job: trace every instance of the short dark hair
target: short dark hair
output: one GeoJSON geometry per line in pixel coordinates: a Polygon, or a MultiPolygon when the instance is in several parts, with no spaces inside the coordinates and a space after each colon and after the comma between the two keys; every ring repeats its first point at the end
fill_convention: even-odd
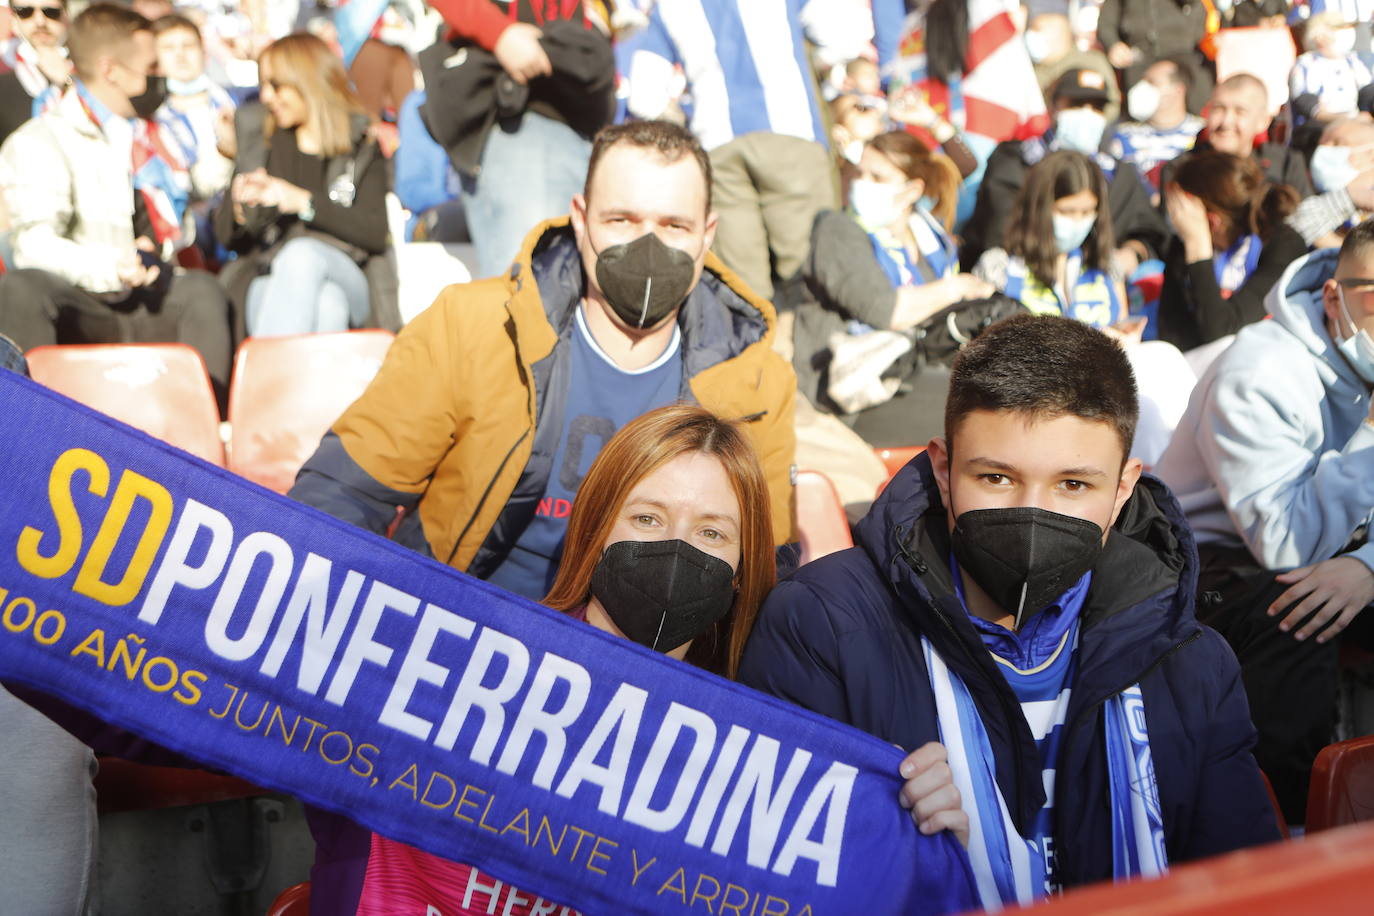
{"type": "Polygon", "coordinates": [[[179,29],[190,30],[196,37],[197,41],[203,41],[200,29],[193,20],[176,13],[171,13],[152,21],[151,29],[155,36],[159,36],[167,32],[179,29]]]}
{"type": "Polygon", "coordinates": [[[102,55],[118,56],[137,31],[151,31],[152,26],[149,20],[127,6],[110,2],[99,2],[91,5],[72,20],[67,39],[68,54],[77,75],[86,78],[92,77],[95,60],[102,55]]]}
{"type": "Polygon", "coordinates": [[[1068,415],[1109,424],[1117,433],[1123,447],[1123,463],[1129,455],[1139,414],[1136,383],[1129,360],[1121,346],[1105,334],[1081,322],[1060,316],[1023,314],[1004,319],[988,328],[961,349],[953,364],[945,412],[945,438],[952,451],[954,435],[965,416],[975,411],[1011,411],[1032,418],[1053,418],[1068,415]]]}
{"type": "Polygon", "coordinates": [[[1363,257],[1367,249],[1374,244],[1374,217],[1360,222],[1349,231],[1342,242],[1338,256],[1338,263],[1348,258],[1363,257]]]}
{"type": "Polygon", "coordinates": [[[661,120],[635,120],[604,128],[595,136],[584,184],[584,196],[589,198],[593,175],[601,159],[609,149],[620,143],[657,151],[667,162],[672,163],[689,154],[694,157],[702,173],[706,188],[706,212],[710,212],[712,204],[712,171],[709,157],[697,138],[686,128],[672,122],[661,120]]]}

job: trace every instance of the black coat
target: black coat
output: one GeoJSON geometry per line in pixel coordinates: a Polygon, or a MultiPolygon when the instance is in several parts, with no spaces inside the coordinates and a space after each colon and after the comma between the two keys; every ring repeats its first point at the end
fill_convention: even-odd
{"type": "MultiPolygon", "coordinates": [[[[1082,614],[1077,666],[1055,785],[1054,835],[1063,883],[1073,886],[1112,878],[1112,836],[1102,703],[1137,682],[1142,688],[1170,862],[1176,864],[1278,839],[1277,822],[1251,751],[1256,739],[1235,656],[1219,635],[1194,619],[1198,567],[1197,548],[1178,503],[1160,481],[1145,477],[1123,510],[1098,561],[1082,614]]],[[[747,646],[737,680],[911,750],[940,737],[934,696],[922,649],[922,636],[968,687],[993,745],[996,779],[1013,819],[1024,833],[1046,801],[1036,745],[1016,698],[953,592],[945,514],[928,457],[923,454],[899,472],[858,527],[856,546],[803,566],[769,593],[747,646]]]]}
{"type": "Polygon", "coordinates": [[[541,43],[553,67],[553,75],[534,79],[526,88],[514,82],[491,53],[463,39],[440,40],[419,55],[427,92],[420,114],[432,138],[447,151],[458,173],[475,178],[480,170],[480,161],[488,133],[501,120],[517,121],[528,109],[564,122],[587,140],[612,120],[615,107],[615,61],[610,42],[601,33],[570,20],[556,20],[543,25],[541,43]]]}

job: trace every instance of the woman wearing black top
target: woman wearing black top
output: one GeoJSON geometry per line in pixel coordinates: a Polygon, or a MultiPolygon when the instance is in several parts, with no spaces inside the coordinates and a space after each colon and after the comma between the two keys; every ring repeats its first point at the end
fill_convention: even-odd
{"type": "Polygon", "coordinates": [[[372,256],[386,252],[386,166],[375,143],[368,135],[368,119],[351,88],[341,62],[319,38],[306,34],[292,34],[269,45],[258,58],[262,100],[266,113],[261,122],[261,143],[251,142],[256,130],[240,121],[238,157],[230,194],[217,219],[217,232],[225,246],[256,262],[246,293],[247,331],[254,336],[343,330],[369,324],[369,287],[362,266],[372,256]]]}
{"type": "Polygon", "coordinates": [[[1175,235],[1168,252],[1159,315],[1159,337],[1185,351],[1221,338],[1265,317],[1264,299],[1290,262],[1307,252],[1304,240],[1283,221],[1298,206],[1298,193],[1287,185],[1269,183],[1255,160],[1216,151],[1192,152],[1181,159],[1165,192],[1168,213],[1175,235]]]}

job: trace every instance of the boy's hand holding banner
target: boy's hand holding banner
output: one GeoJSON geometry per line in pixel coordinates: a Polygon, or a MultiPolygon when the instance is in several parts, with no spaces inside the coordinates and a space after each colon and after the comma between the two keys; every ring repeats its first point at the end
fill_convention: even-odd
{"type": "Polygon", "coordinates": [[[955,912],[976,905],[966,859],[952,835],[922,836],[897,802],[901,752],[876,739],[720,679],[521,599],[262,489],[8,373],[0,372],[6,442],[0,464],[0,676],[32,685],[207,764],[342,813],[375,830],[590,913],[688,913],[697,907],[746,915],[955,912]]]}

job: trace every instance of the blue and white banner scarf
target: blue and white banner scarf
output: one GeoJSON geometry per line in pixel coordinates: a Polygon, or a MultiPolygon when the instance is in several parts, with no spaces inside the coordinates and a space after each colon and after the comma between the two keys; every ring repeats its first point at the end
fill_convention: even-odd
{"type": "Polygon", "coordinates": [[[1257,235],[1251,234],[1242,237],[1227,250],[1214,255],[1213,263],[1215,276],[1223,298],[1229,298],[1239,287],[1243,285],[1256,268],[1262,247],[1261,241],[1257,235]]]}
{"type": "MultiPolygon", "coordinates": [[[[1009,905],[1027,905],[1043,895],[1046,884],[1045,859],[1036,843],[1019,835],[995,778],[995,759],[987,733],[966,686],[923,638],[923,647],[935,697],[942,742],[946,746],[954,784],[959,789],[970,823],[969,855],[983,908],[994,913],[1009,905]]],[[[1104,704],[1112,813],[1114,875],[1117,879],[1162,873],[1167,867],[1162,821],[1139,685],[1135,685],[1104,704]]]]}
{"type": "Polygon", "coordinates": [[[0,677],[33,686],[206,764],[343,814],[374,830],[586,912],[686,915],[704,900],[746,899],[742,913],[957,913],[978,904],[966,856],[953,835],[922,836],[898,802],[900,750],[876,738],[693,668],[512,595],[218,469],[9,372],[0,372],[5,444],[0,453],[0,677]]]}

